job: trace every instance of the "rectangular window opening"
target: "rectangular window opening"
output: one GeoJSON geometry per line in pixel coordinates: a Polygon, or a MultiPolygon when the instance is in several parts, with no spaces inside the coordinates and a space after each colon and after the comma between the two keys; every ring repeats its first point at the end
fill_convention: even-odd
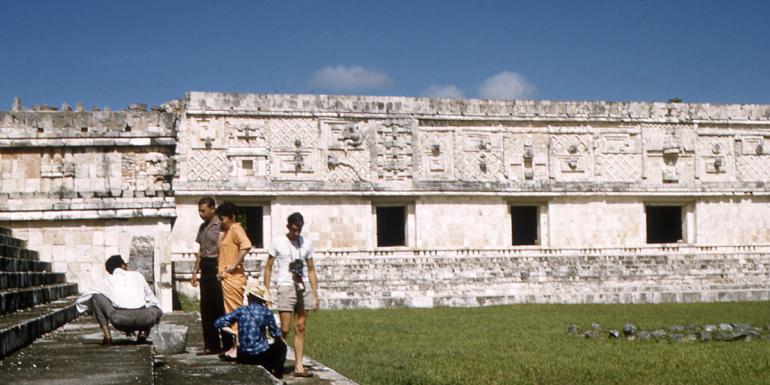
{"type": "Polygon", "coordinates": [[[647,235],[647,243],[651,244],[670,243],[674,243],[681,242],[683,238],[682,219],[682,206],[645,206],[647,235]]]}
{"type": "Polygon", "coordinates": [[[535,245],[539,244],[538,239],[538,206],[511,206],[512,241],[512,245],[535,245]]]}
{"type": "Polygon", "coordinates": [[[251,206],[249,207],[240,207],[241,214],[239,219],[244,228],[248,237],[251,242],[253,247],[258,248],[264,248],[263,239],[263,206],[251,206]]]}
{"type": "Polygon", "coordinates": [[[377,247],[406,246],[406,215],[407,213],[406,206],[383,206],[376,207],[377,231],[377,247]]]}

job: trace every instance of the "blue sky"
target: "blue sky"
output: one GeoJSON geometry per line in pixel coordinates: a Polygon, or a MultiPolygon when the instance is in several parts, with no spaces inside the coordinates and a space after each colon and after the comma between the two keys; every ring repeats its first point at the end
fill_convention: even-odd
{"type": "Polygon", "coordinates": [[[122,109],[130,103],[142,102],[152,105],[183,96],[186,91],[273,93],[315,93],[517,99],[638,101],[663,101],[677,97],[689,102],[730,103],[770,103],[770,1],[679,1],[675,0],[617,1],[352,1],[42,1],[5,1],[0,9],[0,109],[9,110],[13,96],[21,96],[25,106],[82,102],[88,107],[95,105],[122,109]]]}

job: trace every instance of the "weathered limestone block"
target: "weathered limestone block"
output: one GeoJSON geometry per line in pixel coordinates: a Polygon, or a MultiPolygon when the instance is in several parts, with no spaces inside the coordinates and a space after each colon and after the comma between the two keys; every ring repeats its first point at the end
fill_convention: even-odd
{"type": "Polygon", "coordinates": [[[185,351],[188,331],[188,327],[183,325],[179,325],[161,322],[152,329],[149,339],[152,341],[154,350],[160,354],[166,355],[183,353],[185,351]]]}

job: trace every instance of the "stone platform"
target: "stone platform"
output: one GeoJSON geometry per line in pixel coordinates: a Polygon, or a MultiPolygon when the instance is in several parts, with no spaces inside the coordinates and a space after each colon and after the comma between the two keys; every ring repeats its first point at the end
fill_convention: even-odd
{"type": "MultiPolygon", "coordinates": [[[[98,325],[91,316],[82,316],[52,333],[47,334],[28,347],[6,357],[0,361],[0,382],[19,385],[53,384],[58,385],[92,385],[145,384],[188,385],[192,383],[221,384],[243,384],[272,385],[281,383],[261,367],[235,364],[221,361],[217,356],[196,356],[203,345],[198,313],[176,313],[164,314],[162,322],[189,326],[187,349],[184,353],[166,356],[155,354],[151,343],[140,344],[118,332],[113,331],[113,346],[100,346],[101,336],[98,325]]],[[[354,385],[355,383],[317,362],[307,358],[305,363],[315,374],[314,378],[306,379],[293,378],[288,374],[284,379],[288,384],[309,385],[354,385]]],[[[285,372],[289,373],[293,367],[293,360],[287,360],[285,372]]],[[[294,357],[290,350],[288,357],[294,357]]]]}

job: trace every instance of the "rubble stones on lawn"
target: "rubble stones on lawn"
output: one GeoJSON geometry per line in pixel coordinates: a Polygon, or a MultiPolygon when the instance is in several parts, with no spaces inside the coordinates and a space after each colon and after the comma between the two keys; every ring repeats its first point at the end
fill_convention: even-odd
{"type": "MultiPolygon", "coordinates": [[[[726,323],[699,325],[689,324],[685,327],[680,325],[671,325],[667,327],[653,330],[639,330],[635,324],[625,323],[622,329],[622,333],[626,340],[651,340],[681,342],[690,342],[699,341],[703,342],[714,341],[750,341],[754,339],[763,339],[770,340],[770,324],[763,327],[757,327],[744,323],[726,323]]],[[[566,334],[570,336],[580,336],[586,338],[596,339],[603,335],[610,339],[621,339],[621,332],[613,328],[603,331],[598,323],[591,323],[590,328],[582,328],[576,324],[570,324],[567,328],[566,334]]]]}

